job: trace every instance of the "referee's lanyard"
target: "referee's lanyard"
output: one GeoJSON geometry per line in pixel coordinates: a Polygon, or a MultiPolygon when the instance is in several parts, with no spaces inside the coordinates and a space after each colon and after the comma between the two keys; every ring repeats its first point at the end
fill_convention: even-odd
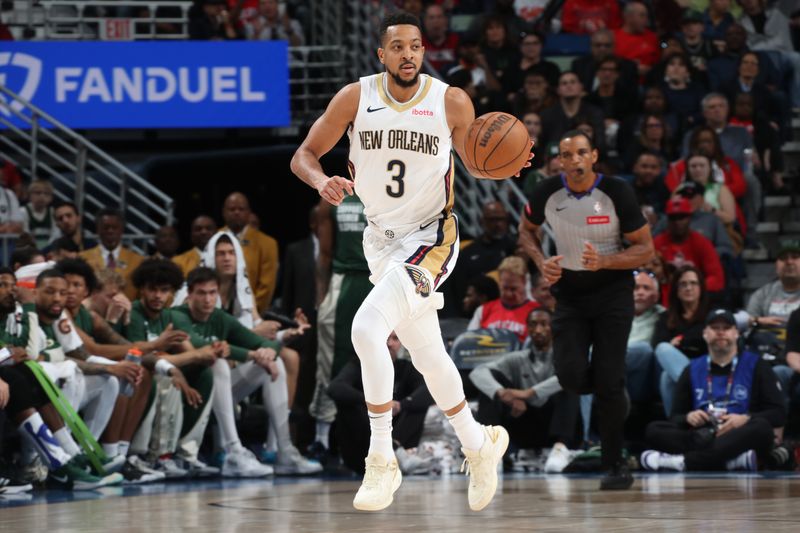
{"type": "MultiPolygon", "coordinates": [[[[726,410],[728,405],[735,373],[738,362],[738,356],[735,356],[733,360],[730,372],[728,376],[724,402],[722,404],[726,410]]],[[[713,410],[715,401],[712,395],[712,385],[711,362],[711,357],[708,355],[707,362],[707,378],[706,380],[709,405],[709,411],[713,410]]]]}

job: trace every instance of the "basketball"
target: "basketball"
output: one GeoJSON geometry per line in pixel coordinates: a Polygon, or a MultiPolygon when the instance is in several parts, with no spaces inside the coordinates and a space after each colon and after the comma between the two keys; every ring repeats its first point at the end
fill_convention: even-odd
{"type": "Polygon", "coordinates": [[[530,151],[530,136],[524,124],[512,115],[501,112],[491,112],[478,117],[471,125],[467,132],[465,142],[465,153],[467,164],[479,170],[481,174],[476,177],[495,179],[505,179],[514,175],[522,169],[528,158],[530,151]]]}

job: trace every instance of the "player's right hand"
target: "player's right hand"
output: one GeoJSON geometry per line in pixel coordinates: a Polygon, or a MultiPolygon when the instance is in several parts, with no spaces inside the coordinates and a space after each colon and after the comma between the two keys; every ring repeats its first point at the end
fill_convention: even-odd
{"type": "Polygon", "coordinates": [[[328,177],[316,187],[321,197],[331,204],[337,206],[343,201],[345,194],[352,195],[354,191],[354,184],[351,180],[338,176],[328,177]]]}
{"type": "Polygon", "coordinates": [[[542,274],[547,282],[552,285],[559,281],[562,274],[562,268],[559,261],[563,260],[564,255],[558,255],[549,258],[544,261],[542,265],[542,274]]]}

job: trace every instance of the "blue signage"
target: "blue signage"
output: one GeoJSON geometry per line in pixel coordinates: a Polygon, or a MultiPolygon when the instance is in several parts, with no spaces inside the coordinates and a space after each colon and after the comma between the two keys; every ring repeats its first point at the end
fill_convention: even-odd
{"type": "Polygon", "coordinates": [[[71,128],[173,128],[196,127],[258,127],[285,126],[290,124],[287,43],[283,41],[219,42],[5,42],[0,47],[0,83],[71,128]]]}

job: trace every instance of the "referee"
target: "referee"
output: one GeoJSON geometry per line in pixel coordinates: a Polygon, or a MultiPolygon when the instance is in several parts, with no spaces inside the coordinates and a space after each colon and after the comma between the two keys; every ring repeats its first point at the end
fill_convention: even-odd
{"type": "Polygon", "coordinates": [[[654,253],[650,230],[641,212],[632,187],[620,178],[594,173],[593,166],[599,155],[589,138],[579,131],[573,130],[564,134],[559,141],[559,155],[563,174],[540,181],[531,194],[520,224],[520,242],[551,286],[557,303],[552,323],[554,342],[554,365],[562,388],[581,394],[595,393],[599,410],[604,475],[600,484],[600,490],[628,489],[633,483],[632,475],[622,459],[623,428],[628,406],[624,386],[626,346],[634,314],[633,292],[634,280],[631,270],[649,261],[654,253]],[[552,226],[558,255],[545,259],[541,244],[539,228],[546,221],[552,226]]]}

